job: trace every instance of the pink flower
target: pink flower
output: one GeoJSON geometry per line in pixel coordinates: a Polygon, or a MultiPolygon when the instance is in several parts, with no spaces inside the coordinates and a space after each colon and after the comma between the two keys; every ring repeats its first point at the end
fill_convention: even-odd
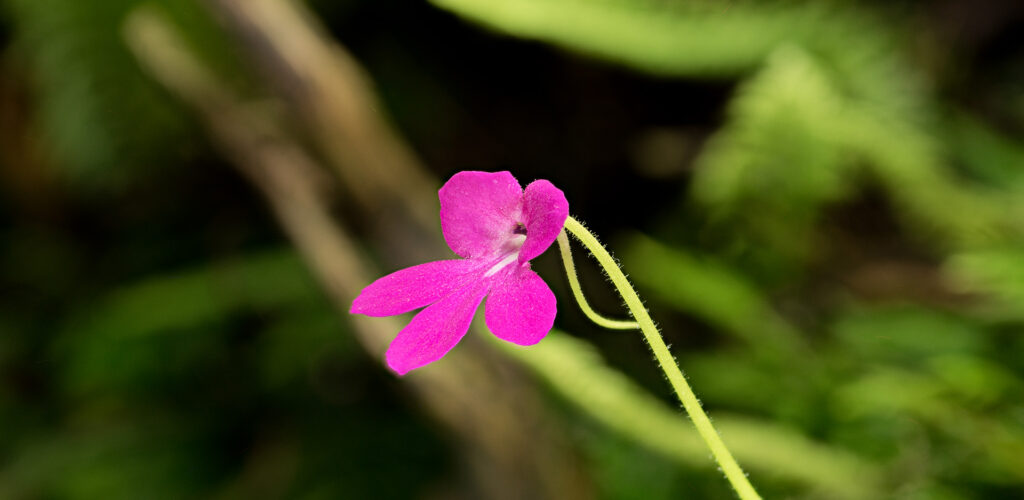
{"type": "Polygon", "coordinates": [[[543,252],[553,243],[568,217],[568,204],[563,192],[545,180],[537,180],[523,189],[509,172],[464,171],[454,175],[439,191],[441,228],[446,242],[453,251],[464,259],[437,261],[406,268],[379,279],[366,287],[354,301],[349,312],[378,317],[396,315],[426,306],[393,340],[386,354],[388,367],[401,374],[438,360],[456,345],[466,333],[477,309],[486,295],[485,318],[488,328],[499,338],[520,345],[534,345],[551,330],[556,313],[556,300],[549,287],[530,267],[529,261],[543,252]]]}

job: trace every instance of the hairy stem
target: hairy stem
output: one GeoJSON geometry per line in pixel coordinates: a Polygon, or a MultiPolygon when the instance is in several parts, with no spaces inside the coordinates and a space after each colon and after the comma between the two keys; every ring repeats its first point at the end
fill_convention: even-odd
{"type": "Polygon", "coordinates": [[[655,355],[658,362],[691,419],[730,483],[742,500],[757,500],[761,498],[727,448],[689,385],[640,299],[617,263],[597,238],[578,221],[570,216],[565,222],[565,229],[580,241],[593,255],[609,277],[622,297],[655,355]]]}
{"type": "Polygon", "coordinates": [[[609,319],[601,315],[591,308],[584,296],[577,275],[568,238],[564,229],[557,235],[557,240],[571,290],[578,304],[585,315],[592,321],[600,326],[611,329],[636,329],[640,327],[636,321],[609,319]]]}

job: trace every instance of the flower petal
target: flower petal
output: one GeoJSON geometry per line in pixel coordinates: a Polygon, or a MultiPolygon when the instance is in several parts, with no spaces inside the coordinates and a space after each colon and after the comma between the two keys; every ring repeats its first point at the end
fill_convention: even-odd
{"type": "Polygon", "coordinates": [[[479,269],[479,264],[469,260],[459,259],[430,262],[403,269],[383,277],[368,285],[353,302],[349,312],[356,314],[364,314],[375,317],[396,315],[426,306],[443,298],[463,287],[479,273],[472,272],[479,269]]]}
{"type": "Polygon", "coordinates": [[[517,180],[508,171],[494,173],[474,171],[463,171],[454,175],[439,191],[441,224],[444,237],[449,246],[456,254],[468,258],[477,258],[490,256],[503,244],[514,231],[521,212],[523,192],[517,180]]]}
{"type": "Polygon", "coordinates": [[[475,312],[487,291],[486,281],[477,281],[433,304],[416,315],[391,343],[386,353],[387,365],[400,375],[439,359],[455,346],[467,332],[475,312]]]}
{"type": "Polygon", "coordinates": [[[525,226],[527,237],[520,251],[519,262],[525,262],[534,258],[541,254],[552,244],[563,227],[568,215],[568,203],[562,191],[546,180],[537,180],[528,185],[524,193],[523,212],[523,222],[525,226]]]}
{"type": "Polygon", "coordinates": [[[493,334],[502,339],[520,345],[532,345],[537,343],[551,330],[556,314],[556,299],[551,290],[539,276],[526,265],[506,273],[508,277],[494,285],[485,305],[485,316],[486,324],[493,334]]]}

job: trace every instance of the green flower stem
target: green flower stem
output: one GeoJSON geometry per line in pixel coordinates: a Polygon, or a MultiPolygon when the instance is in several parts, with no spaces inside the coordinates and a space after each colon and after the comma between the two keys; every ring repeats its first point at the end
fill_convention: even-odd
{"type": "Polygon", "coordinates": [[[565,229],[580,241],[592,254],[608,275],[619,292],[640,328],[683,406],[690,416],[700,435],[710,449],[715,459],[740,498],[744,500],[760,500],[760,497],[721,439],[681,371],[637,294],[616,262],[598,239],[570,215],[565,224],[565,229]]]}
{"type": "Polygon", "coordinates": [[[564,229],[557,235],[557,240],[570,287],[583,313],[592,321],[600,326],[611,329],[616,329],[631,330],[639,328],[639,324],[634,321],[610,319],[601,315],[591,308],[584,296],[577,275],[568,238],[564,229]]]}

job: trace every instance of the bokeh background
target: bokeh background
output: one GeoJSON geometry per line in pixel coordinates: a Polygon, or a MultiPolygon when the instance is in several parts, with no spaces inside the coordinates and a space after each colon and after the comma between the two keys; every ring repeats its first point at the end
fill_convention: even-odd
{"type": "MultiPolygon", "coordinates": [[[[573,302],[554,251],[533,262],[560,298],[556,332],[530,350],[500,345],[479,324],[448,357],[401,379],[385,370],[381,352],[405,320],[351,318],[346,308],[361,286],[394,269],[451,255],[440,239],[435,189],[457,170],[510,170],[522,181],[547,178],[566,191],[572,212],[604,238],[630,275],[726,442],[766,498],[847,499],[1024,498],[1024,4],[1015,0],[830,1],[590,0],[310,0],[1,0],[0,16],[0,499],[262,498],[537,498],[580,499],[734,498],[636,332],[604,331],[586,321],[573,302]]],[[[582,249],[576,253],[584,288],[598,310],[614,316],[625,310],[582,249]]]]}

